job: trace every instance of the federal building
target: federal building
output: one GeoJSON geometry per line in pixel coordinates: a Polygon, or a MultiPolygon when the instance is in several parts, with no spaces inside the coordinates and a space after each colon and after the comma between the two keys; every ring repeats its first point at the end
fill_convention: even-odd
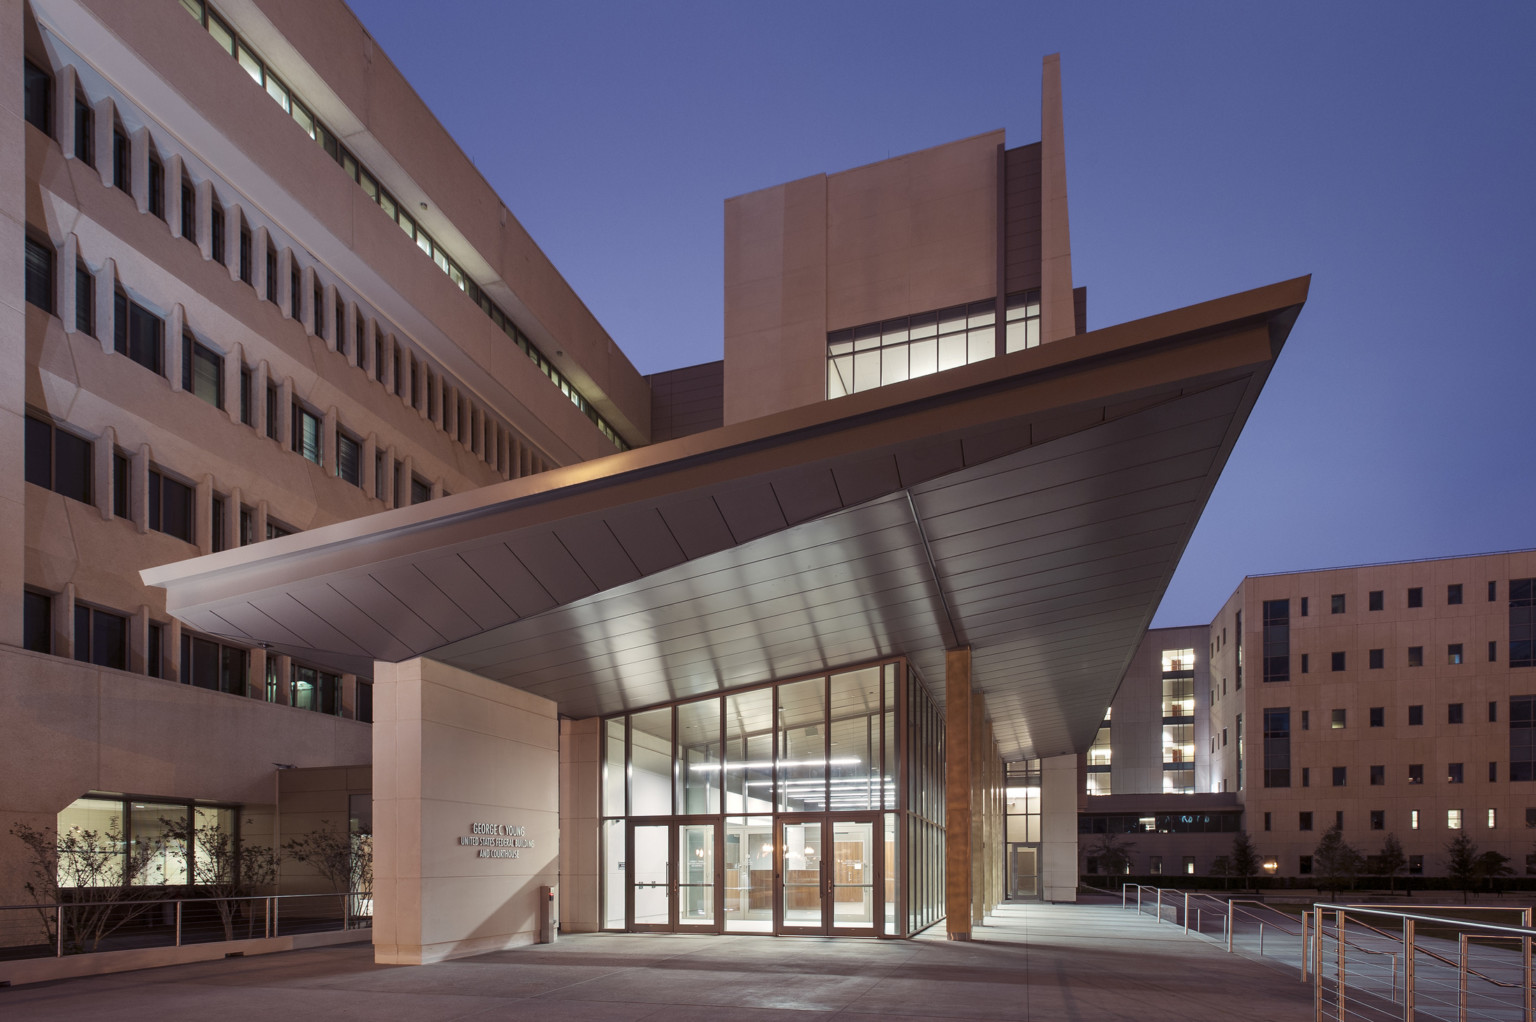
{"type": "MultiPolygon", "coordinates": [[[[1308,294],[1304,277],[1093,330],[1072,271],[1060,65],[1044,59],[1039,140],[1009,142],[1001,130],[752,192],[725,201],[723,359],[646,376],[638,372],[344,4],[331,0],[6,0],[4,15],[0,340],[5,346],[0,522],[1,827],[71,828],[120,819],[129,843],[155,840],[165,818],[227,819],[243,841],[270,844],[322,820],[372,831],[375,860],[372,937],[379,962],[428,962],[532,941],[542,887],[554,887],[560,928],[903,937],[936,925],[962,940],[1008,895],[1073,900],[1079,873],[1079,771],[1184,547],[1308,294]],[[1010,813],[1009,788],[1032,793],[1010,813]]],[[[13,904],[27,875],[18,848],[0,834],[0,891],[13,904]]],[[[188,862],[165,854],[152,882],[186,883],[188,862]]]]}

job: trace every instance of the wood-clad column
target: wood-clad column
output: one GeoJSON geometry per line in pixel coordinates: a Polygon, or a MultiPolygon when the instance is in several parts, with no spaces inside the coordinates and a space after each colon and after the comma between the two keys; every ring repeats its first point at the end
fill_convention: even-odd
{"type": "Polygon", "coordinates": [[[946,930],[950,940],[970,940],[972,932],[974,834],[973,823],[974,794],[973,695],[971,684],[971,650],[967,647],[947,651],[945,660],[946,818],[946,930]]]}

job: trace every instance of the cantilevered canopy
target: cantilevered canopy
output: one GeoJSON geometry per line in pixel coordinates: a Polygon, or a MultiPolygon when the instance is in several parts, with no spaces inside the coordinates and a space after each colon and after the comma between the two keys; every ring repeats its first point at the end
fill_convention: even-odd
{"type": "Polygon", "coordinates": [[[1087,748],[1303,301],[1309,280],[1301,278],[918,379],[374,516],[145,571],[145,581],[168,589],[167,609],[194,628],[348,671],[370,674],[372,662],[426,655],[552,698],[568,716],[589,716],[902,653],[942,700],[944,649],[967,644],[1005,758],[1057,755],[1087,748]]]}

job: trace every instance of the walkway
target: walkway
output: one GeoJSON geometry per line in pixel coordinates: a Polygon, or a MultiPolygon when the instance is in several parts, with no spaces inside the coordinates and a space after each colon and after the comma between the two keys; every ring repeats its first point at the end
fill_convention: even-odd
{"type": "Polygon", "coordinates": [[[941,932],[909,941],[646,935],[570,935],[556,943],[423,967],[375,966],[367,945],[347,945],[0,990],[0,1019],[130,1022],[163,1018],[321,1020],[353,1018],[387,1022],[526,1018],[554,1022],[741,1020],[748,1022],[807,1022],[814,1019],[993,1020],[1134,1020],[1138,1022],[1208,1018],[1299,1020],[1310,1018],[1311,988],[1278,971],[1111,905],[1006,904],[970,944],[945,941],[941,932]]]}

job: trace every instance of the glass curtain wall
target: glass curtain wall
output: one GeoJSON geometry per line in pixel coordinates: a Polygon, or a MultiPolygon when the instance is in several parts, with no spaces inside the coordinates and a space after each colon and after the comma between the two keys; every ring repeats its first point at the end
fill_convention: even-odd
{"type": "Polygon", "coordinates": [[[916,675],[910,673],[906,683],[905,770],[907,781],[907,861],[905,865],[907,931],[914,934],[943,918],[945,911],[945,730],[944,715],[916,675]]]}
{"type": "MultiPolygon", "coordinates": [[[[905,812],[898,723],[916,685],[900,661],[893,661],[729,692],[605,719],[603,734],[603,924],[610,930],[631,925],[683,927],[716,917],[700,900],[718,896],[720,929],[726,932],[775,933],[775,859],[790,850],[775,848],[779,818],[797,817],[813,830],[808,847],[838,855],[846,846],[849,862],[829,862],[832,908],[826,925],[870,928],[889,935],[909,932],[901,906],[904,819],[920,816],[905,812]],[[655,848],[647,849],[645,887],[625,855],[642,831],[655,848]],[[842,833],[855,813],[869,820],[869,835],[855,840],[842,833]],[[670,883],[689,903],[685,912],[669,909],[661,889],[670,883]],[[718,851],[699,844],[706,824],[719,836],[718,851]],[[823,847],[819,821],[807,817],[823,817],[832,830],[823,847]],[[708,862],[708,882],[699,865],[708,862]]],[[[922,842],[926,877],[938,870],[936,905],[942,903],[942,717],[923,689],[925,750],[906,783],[924,794],[922,842]]],[[[812,876],[808,905],[822,882],[812,876]]],[[[805,876],[823,868],[816,857],[805,876]]]]}

